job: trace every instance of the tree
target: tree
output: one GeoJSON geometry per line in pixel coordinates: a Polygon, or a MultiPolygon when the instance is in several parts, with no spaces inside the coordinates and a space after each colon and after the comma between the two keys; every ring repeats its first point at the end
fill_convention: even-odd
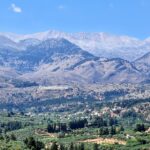
{"type": "Polygon", "coordinates": [[[65,131],[63,132],[67,131],[67,125],[62,123],[60,123],[59,126],[60,131],[65,131]]]}
{"type": "Polygon", "coordinates": [[[65,149],[64,145],[60,144],[60,146],[59,150],[65,150],[65,149]]]}
{"type": "Polygon", "coordinates": [[[36,141],[33,137],[28,137],[30,138],[26,138],[24,141],[24,142],[27,147],[28,148],[34,150],[42,150],[40,149],[44,148],[44,144],[40,141],[36,141]]]}
{"type": "Polygon", "coordinates": [[[107,121],[100,117],[95,117],[93,121],[92,125],[98,127],[106,127],[107,125],[107,121]]]}
{"type": "Polygon", "coordinates": [[[117,119],[115,118],[109,118],[109,126],[112,126],[117,124],[117,119]]]}
{"type": "Polygon", "coordinates": [[[40,150],[44,148],[44,144],[40,141],[36,141],[36,148],[35,146],[36,150],[40,150]]]}
{"type": "Polygon", "coordinates": [[[10,140],[10,138],[6,133],[5,138],[6,142],[8,143],[10,140]]]}
{"type": "Polygon", "coordinates": [[[35,145],[35,141],[33,137],[28,137],[30,138],[26,138],[24,141],[25,145],[30,149],[33,147],[35,147],[36,143],[35,145]]]}
{"type": "Polygon", "coordinates": [[[2,134],[0,134],[0,140],[4,140],[4,138],[2,134]]]}
{"type": "Polygon", "coordinates": [[[82,142],[80,146],[79,145],[79,150],[85,150],[84,145],[82,142]]]}
{"type": "Polygon", "coordinates": [[[147,144],[147,141],[146,140],[141,138],[137,138],[138,143],[143,144],[141,145],[146,144],[147,144]]]}
{"type": "Polygon", "coordinates": [[[84,128],[85,127],[87,123],[87,119],[83,119],[81,120],[77,120],[69,122],[69,128],[71,129],[75,129],[84,128]]]}
{"type": "Polygon", "coordinates": [[[113,125],[110,130],[110,134],[112,135],[116,134],[116,129],[113,125]]]}
{"type": "Polygon", "coordinates": [[[69,146],[69,149],[67,150],[74,150],[74,146],[72,142],[69,146]]]}
{"type": "Polygon", "coordinates": [[[122,125],[121,126],[116,128],[116,133],[120,133],[120,132],[124,131],[124,129],[122,125]]]}
{"type": "Polygon", "coordinates": [[[52,125],[50,124],[48,124],[47,129],[47,130],[49,133],[53,133],[54,131],[54,129],[52,125]]]}
{"type": "Polygon", "coordinates": [[[53,142],[51,147],[50,150],[58,150],[58,146],[56,142],[53,142]]]}
{"type": "Polygon", "coordinates": [[[108,135],[109,133],[109,131],[107,127],[103,129],[103,135],[108,135]]]}
{"type": "Polygon", "coordinates": [[[136,124],[135,131],[143,132],[147,129],[145,129],[145,125],[143,124],[136,124]]]}
{"type": "Polygon", "coordinates": [[[74,146],[74,150],[78,150],[78,147],[76,143],[74,146]]]}
{"type": "Polygon", "coordinates": [[[0,127],[0,134],[2,134],[2,129],[0,127]]]}
{"type": "Polygon", "coordinates": [[[93,150],[99,150],[98,145],[96,142],[93,146],[93,150]]]}
{"type": "Polygon", "coordinates": [[[99,135],[108,135],[109,133],[109,131],[107,127],[101,127],[99,131],[99,135]]]}
{"type": "Polygon", "coordinates": [[[14,141],[18,140],[17,139],[16,137],[13,133],[10,135],[10,139],[14,141]]]}
{"type": "Polygon", "coordinates": [[[101,127],[99,131],[99,135],[103,135],[103,128],[101,127]]]}
{"type": "Polygon", "coordinates": [[[120,129],[120,131],[124,131],[124,128],[121,124],[120,129]]]}

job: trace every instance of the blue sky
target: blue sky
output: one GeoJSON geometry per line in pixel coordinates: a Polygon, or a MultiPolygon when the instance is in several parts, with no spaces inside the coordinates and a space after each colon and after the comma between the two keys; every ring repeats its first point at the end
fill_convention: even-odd
{"type": "Polygon", "coordinates": [[[0,0],[0,32],[30,33],[45,31],[51,29],[68,32],[105,32],[118,35],[127,35],[132,36],[143,39],[150,36],[150,0],[0,0]]]}

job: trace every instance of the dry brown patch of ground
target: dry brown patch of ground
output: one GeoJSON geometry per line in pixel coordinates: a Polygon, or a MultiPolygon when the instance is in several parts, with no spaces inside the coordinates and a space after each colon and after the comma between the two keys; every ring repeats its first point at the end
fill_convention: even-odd
{"type": "Polygon", "coordinates": [[[79,142],[87,143],[91,143],[104,144],[117,144],[115,143],[122,145],[126,145],[126,141],[120,140],[113,138],[98,138],[94,139],[89,139],[81,141],[79,142]]]}

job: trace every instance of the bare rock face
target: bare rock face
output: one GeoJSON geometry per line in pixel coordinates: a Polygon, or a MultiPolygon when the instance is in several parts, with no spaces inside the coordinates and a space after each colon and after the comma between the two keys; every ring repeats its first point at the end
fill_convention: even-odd
{"type": "Polygon", "coordinates": [[[150,52],[146,54],[138,59],[134,62],[136,66],[138,69],[146,74],[150,75],[150,52]]]}

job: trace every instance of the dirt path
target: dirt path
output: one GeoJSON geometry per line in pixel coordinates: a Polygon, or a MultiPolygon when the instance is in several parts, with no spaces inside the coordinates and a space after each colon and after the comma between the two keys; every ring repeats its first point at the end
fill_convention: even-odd
{"type": "Polygon", "coordinates": [[[126,141],[116,139],[112,138],[98,138],[94,139],[89,139],[81,141],[79,142],[87,143],[91,143],[104,144],[116,144],[117,143],[122,145],[126,145],[126,141]]]}

